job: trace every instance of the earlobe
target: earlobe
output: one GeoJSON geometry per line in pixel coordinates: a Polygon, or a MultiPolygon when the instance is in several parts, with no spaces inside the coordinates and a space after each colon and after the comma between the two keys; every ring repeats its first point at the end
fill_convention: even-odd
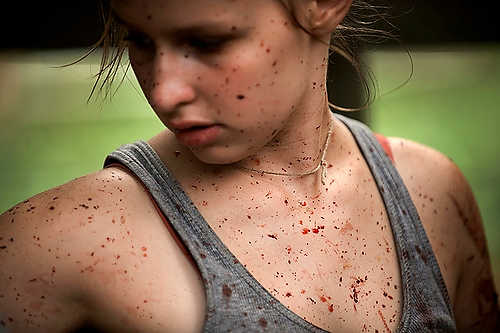
{"type": "Polygon", "coordinates": [[[324,35],[333,33],[337,27],[347,14],[351,6],[352,0],[290,0],[286,3],[299,24],[310,33],[319,37],[324,35]]]}

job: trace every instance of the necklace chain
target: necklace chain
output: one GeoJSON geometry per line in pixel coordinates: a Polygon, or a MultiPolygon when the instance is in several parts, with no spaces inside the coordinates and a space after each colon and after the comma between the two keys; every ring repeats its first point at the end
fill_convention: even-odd
{"type": "Polygon", "coordinates": [[[267,174],[280,176],[293,177],[300,177],[316,173],[320,168],[322,169],[321,176],[321,181],[324,186],[326,184],[327,170],[327,164],[325,160],[326,154],[330,140],[331,135],[333,132],[333,117],[330,116],[329,125],[327,136],[322,148],[322,153],[321,158],[317,166],[313,169],[309,171],[302,173],[293,173],[277,172],[261,170],[253,168],[244,167],[239,165],[238,168],[257,173],[263,174],[267,174]]]}

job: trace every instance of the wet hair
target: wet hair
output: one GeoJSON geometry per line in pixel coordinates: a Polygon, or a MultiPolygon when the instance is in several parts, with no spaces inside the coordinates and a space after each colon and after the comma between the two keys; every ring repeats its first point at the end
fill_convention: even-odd
{"type": "MultiPolygon", "coordinates": [[[[342,107],[329,102],[330,107],[339,111],[357,111],[365,109],[374,101],[377,84],[373,75],[360,58],[361,50],[367,45],[378,44],[387,40],[396,39],[395,28],[389,21],[389,6],[379,4],[383,1],[377,0],[377,4],[373,4],[369,1],[353,0],[350,11],[332,35],[330,43],[329,72],[333,62],[333,58],[338,55],[346,59],[352,66],[358,76],[364,100],[360,106],[348,107],[342,107]]],[[[97,42],[91,47],[89,51],[74,63],[78,62],[98,50],[102,49],[101,61],[99,70],[95,76],[95,81],[87,101],[90,101],[96,93],[106,98],[111,97],[123,81],[131,63],[124,63],[123,57],[127,47],[125,39],[128,30],[117,20],[108,0],[102,0],[100,4],[102,17],[104,24],[103,33],[97,42]],[[120,68],[124,68],[123,75],[117,87],[113,89],[113,83],[120,68]]]]}

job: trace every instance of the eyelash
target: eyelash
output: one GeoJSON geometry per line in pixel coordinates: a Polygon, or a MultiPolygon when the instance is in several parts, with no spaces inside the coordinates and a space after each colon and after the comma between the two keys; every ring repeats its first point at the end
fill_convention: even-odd
{"type": "Polygon", "coordinates": [[[126,42],[134,44],[137,48],[145,49],[150,47],[154,44],[153,43],[150,39],[139,33],[133,32],[128,32],[126,36],[122,39],[126,42]]]}
{"type": "Polygon", "coordinates": [[[228,38],[209,38],[205,39],[201,38],[191,38],[186,41],[186,45],[199,51],[210,52],[214,52],[220,50],[225,44],[228,40],[228,38]]]}
{"type": "MultiPolygon", "coordinates": [[[[225,36],[224,37],[210,38],[200,38],[196,37],[188,38],[183,42],[179,42],[180,44],[184,44],[188,47],[199,51],[206,52],[215,52],[219,50],[229,41],[229,37],[225,36]]],[[[143,49],[149,48],[153,46],[152,40],[145,36],[140,33],[134,32],[128,32],[126,36],[122,39],[125,41],[133,44],[137,47],[143,49]]]]}

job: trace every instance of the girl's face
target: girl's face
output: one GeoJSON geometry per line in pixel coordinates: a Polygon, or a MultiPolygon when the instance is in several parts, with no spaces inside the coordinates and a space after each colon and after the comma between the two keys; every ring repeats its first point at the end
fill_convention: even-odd
{"type": "Polygon", "coordinates": [[[176,136],[180,143],[188,147],[204,163],[224,164],[239,161],[272,144],[273,138],[280,139],[290,119],[301,106],[312,88],[309,81],[311,65],[310,36],[296,25],[287,9],[277,0],[116,0],[112,2],[117,17],[128,27],[129,54],[131,65],[150,104],[160,119],[176,136]]]}

